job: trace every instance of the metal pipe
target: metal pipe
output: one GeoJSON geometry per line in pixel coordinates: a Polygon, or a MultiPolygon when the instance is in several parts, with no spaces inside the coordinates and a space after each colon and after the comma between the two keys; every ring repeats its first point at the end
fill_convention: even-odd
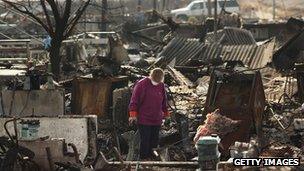
{"type": "Polygon", "coordinates": [[[76,145],[72,143],[69,143],[68,146],[70,146],[73,150],[76,164],[77,163],[81,163],[80,158],[79,160],[79,155],[76,145]]]}
{"type": "Polygon", "coordinates": [[[16,144],[18,147],[19,143],[18,137],[19,139],[18,134],[17,121],[18,120],[14,118],[13,122],[14,126],[15,137],[16,141],[16,144]]]}
{"type": "MultiPolygon", "coordinates": [[[[13,143],[18,146],[18,141],[17,136],[15,131],[16,140],[15,138],[15,141],[12,135],[11,135],[8,129],[7,124],[11,122],[14,122],[14,124],[16,120],[20,120],[16,118],[12,118],[14,119],[7,120],[4,124],[4,128],[6,133],[13,143]]],[[[15,129],[14,130],[16,131],[15,124],[14,127],[15,129]]]]}
{"type": "MultiPolygon", "coordinates": [[[[145,166],[149,166],[168,167],[172,167],[189,168],[199,168],[199,165],[197,161],[191,162],[175,162],[169,161],[171,162],[153,161],[123,161],[123,165],[128,166],[136,166],[140,165],[145,166]]],[[[122,166],[122,162],[120,161],[107,161],[107,160],[102,152],[99,152],[99,154],[96,161],[98,161],[99,162],[95,163],[95,168],[101,169],[106,166],[112,166],[117,167],[122,166]]]]}
{"type": "MultiPolygon", "coordinates": [[[[199,167],[198,162],[171,162],[153,161],[124,161],[124,164],[127,165],[136,166],[137,164],[146,166],[150,166],[167,167],[182,167],[193,168],[197,168],[199,167]]],[[[108,162],[109,165],[121,165],[121,162],[115,161],[113,162],[108,162]]]]}

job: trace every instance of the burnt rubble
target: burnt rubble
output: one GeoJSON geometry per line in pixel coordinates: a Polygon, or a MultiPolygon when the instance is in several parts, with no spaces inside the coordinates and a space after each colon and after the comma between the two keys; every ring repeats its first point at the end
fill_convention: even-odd
{"type": "Polygon", "coordinates": [[[293,28],[297,33],[286,33],[286,38],[282,39],[279,35],[273,35],[258,39],[252,30],[266,28],[272,34],[273,25],[258,25],[245,24],[241,27],[224,27],[230,24],[217,23],[220,29],[213,31],[213,19],[208,19],[203,23],[184,23],[178,22],[153,10],[148,14],[153,16],[154,23],[149,23],[151,18],[146,19],[144,25],[131,20],[112,28],[114,32],[88,32],[71,37],[63,42],[61,72],[58,78],[51,74],[47,57],[38,51],[44,51],[39,43],[30,40],[0,41],[0,49],[11,57],[0,61],[1,104],[0,113],[0,170],[72,170],[195,170],[201,168],[217,170],[240,170],[244,169],[271,170],[302,170],[304,155],[304,100],[303,53],[302,42],[304,34],[302,21],[293,18],[284,24],[280,23],[280,29],[293,28]],[[169,123],[164,122],[161,127],[159,145],[154,151],[156,157],[148,161],[139,161],[139,133],[136,125],[130,125],[128,110],[133,88],[137,81],[148,76],[150,71],[157,67],[164,69],[166,89],[171,117],[169,123]],[[235,167],[230,160],[234,158],[300,158],[301,166],[273,167],[269,168],[255,167],[235,167]],[[210,160],[199,152],[199,145],[209,142],[208,147],[210,151],[216,146],[216,158],[210,160]],[[33,54],[29,62],[25,64],[25,54],[33,54]],[[16,53],[19,48],[22,58],[18,59],[16,53]],[[5,47],[13,46],[11,50],[5,47]]]}
{"type": "MultiPolygon", "coordinates": [[[[237,28],[224,28],[218,41],[214,41],[211,34],[207,34],[205,42],[198,38],[188,37],[180,37],[169,32],[161,48],[155,48],[149,60],[154,60],[154,63],[149,62],[147,57],[140,55],[142,60],[147,60],[146,66],[147,70],[157,67],[163,67],[166,71],[166,82],[172,117],[172,122],[168,125],[163,125],[160,138],[160,146],[155,150],[159,157],[155,159],[165,165],[171,163],[179,163],[169,168],[178,167],[185,162],[192,162],[197,155],[193,140],[195,134],[202,135],[218,134],[222,138],[220,148],[222,162],[232,157],[232,148],[239,155],[244,153],[248,157],[303,157],[302,120],[301,104],[299,93],[299,71],[293,70],[281,72],[272,67],[273,63],[273,57],[278,47],[275,37],[262,42],[256,42],[249,31],[237,28]],[[238,121],[237,127],[222,135],[220,132],[207,130],[202,134],[202,129],[198,129],[208,115],[212,114],[218,108],[219,114],[238,121]],[[241,144],[249,147],[246,149],[239,149],[241,144]]],[[[134,146],[134,141],[138,141],[136,129],[130,128],[121,132],[123,139],[117,138],[121,147],[128,145],[130,150],[121,156],[127,160],[134,160],[139,147],[134,146]]],[[[139,78],[149,73],[141,73],[134,67],[132,71],[128,70],[128,74],[132,73],[133,81],[135,75],[139,78]]],[[[143,163],[137,164],[145,168],[162,167],[155,163],[143,163]]],[[[230,163],[220,162],[219,167],[228,167],[230,163]]],[[[132,167],[132,163],[120,161],[132,167]]],[[[211,125],[210,128],[217,130],[215,125],[211,125]]],[[[125,107],[124,111],[128,109],[125,101],[125,107]]],[[[188,163],[188,168],[193,164],[188,163]]],[[[141,50],[139,47],[139,55],[141,50]]]]}

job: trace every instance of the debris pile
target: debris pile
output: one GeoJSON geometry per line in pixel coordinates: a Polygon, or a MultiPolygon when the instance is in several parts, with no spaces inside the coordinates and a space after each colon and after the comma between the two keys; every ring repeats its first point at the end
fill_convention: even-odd
{"type": "MultiPolygon", "coordinates": [[[[102,21],[102,26],[109,24],[113,32],[86,32],[68,37],[62,43],[60,54],[63,58],[59,63],[60,75],[53,75],[47,50],[34,40],[0,40],[0,85],[1,89],[0,116],[0,170],[12,170],[17,167],[33,170],[194,170],[200,167],[215,166],[229,170],[242,169],[232,165],[233,158],[259,158],[291,157],[304,159],[304,79],[303,33],[304,21],[291,18],[281,30],[292,27],[296,34],[285,33],[283,39],[271,25],[256,24],[240,26],[241,21],[231,23],[225,16],[230,15],[223,7],[219,20],[208,18],[202,22],[194,17],[188,22],[180,21],[155,10],[143,13],[138,6],[138,13],[124,14],[125,23],[120,25],[102,21]],[[139,161],[139,131],[136,124],[129,123],[129,105],[134,87],[139,80],[149,76],[149,72],[157,66],[165,70],[165,87],[169,110],[171,117],[162,123],[158,147],[152,150],[155,156],[148,161],[139,161]],[[220,150],[202,152],[205,146],[220,150]],[[211,160],[207,156],[218,156],[211,160]]],[[[106,16],[96,17],[105,20],[106,16]]]]}

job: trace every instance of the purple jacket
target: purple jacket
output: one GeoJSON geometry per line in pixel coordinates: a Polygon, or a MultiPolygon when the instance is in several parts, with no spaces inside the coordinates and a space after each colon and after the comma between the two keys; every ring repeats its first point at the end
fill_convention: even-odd
{"type": "Polygon", "coordinates": [[[168,116],[167,104],[167,100],[164,83],[160,83],[160,84],[156,86],[152,84],[151,79],[147,77],[138,81],[133,90],[133,91],[129,107],[129,112],[131,117],[137,117],[138,121],[138,124],[147,125],[161,125],[162,121],[164,117],[168,116]]]}

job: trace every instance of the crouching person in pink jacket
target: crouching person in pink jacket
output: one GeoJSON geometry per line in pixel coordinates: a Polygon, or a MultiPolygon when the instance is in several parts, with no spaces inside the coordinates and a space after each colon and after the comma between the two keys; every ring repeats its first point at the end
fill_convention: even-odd
{"type": "Polygon", "coordinates": [[[164,72],[161,68],[157,68],[151,71],[150,77],[142,78],[135,86],[132,95],[129,107],[129,123],[135,122],[137,123],[140,135],[140,160],[148,160],[153,157],[152,149],[158,146],[159,137],[159,133],[162,122],[163,119],[169,116],[169,113],[167,107],[167,99],[165,89],[165,84],[163,83],[164,77],[164,72]]]}

